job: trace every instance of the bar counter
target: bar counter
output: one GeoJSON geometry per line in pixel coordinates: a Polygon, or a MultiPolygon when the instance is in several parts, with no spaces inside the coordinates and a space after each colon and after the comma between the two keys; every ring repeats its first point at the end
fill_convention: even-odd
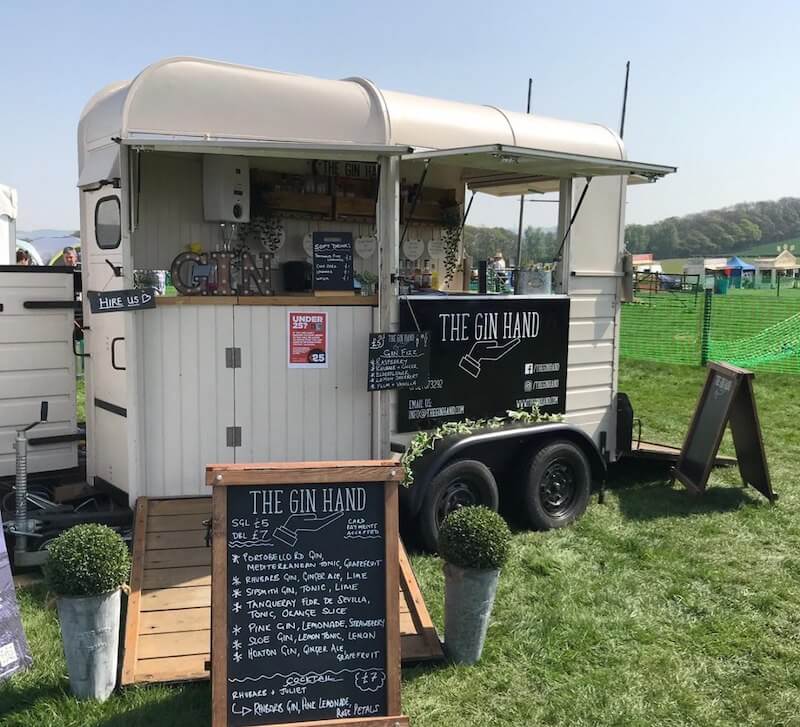
{"type": "Polygon", "coordinates": [[[158,306],[209,305],[275,306],[378,306],[378,295],[369,296],[353,295],[335,295],[291,294],[285,293],[272,296],[215,296],[211,295],[159,296],[155,300],[158,306]]]}

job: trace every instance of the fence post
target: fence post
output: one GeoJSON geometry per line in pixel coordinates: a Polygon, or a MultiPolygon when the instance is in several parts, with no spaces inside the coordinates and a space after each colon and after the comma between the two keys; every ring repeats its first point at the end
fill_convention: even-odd
{"type": "Polygon", "coordinates": [[[703,304],[703,315],[701,339],[701,365],[706,366],[709,356],[709,349],[713,290],[705,289],[705,294],[703,304]]]}

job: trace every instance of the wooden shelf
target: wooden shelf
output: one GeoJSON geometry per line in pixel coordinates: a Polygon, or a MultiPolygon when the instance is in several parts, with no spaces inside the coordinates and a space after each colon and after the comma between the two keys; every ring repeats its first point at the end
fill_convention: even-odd
{"type": "Polygon", "coordinates": [[[167,297],[161,296],[156,298],[157,306],[188,305],[225,305],[258,306],[313,306],[317,307],[336,306],[378,306],[378,296],[345,295],[337,296],[314,295],[307,293],[297,294],[283,293],[272,296],[179,296],[167,297]]]}
{"type": "Polygon", "coordinates": [[[333,211],[332,196],[324,194],[275,191],[263,193],[262,199],[270,211],[278,212],[299,213],[315,216],[321,215],[327,218],[331,218],[333,211]]]}

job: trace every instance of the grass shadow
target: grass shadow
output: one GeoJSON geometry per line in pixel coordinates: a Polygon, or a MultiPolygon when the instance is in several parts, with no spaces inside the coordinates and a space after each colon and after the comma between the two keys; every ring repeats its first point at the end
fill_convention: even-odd
{"type": "Polygon", "coordinates": [[[730,512],[758,502],[747,489],[740,487],[712,486],[702,495],[693,494],[679,484],[673,485],[670,470],[670,464],[623,461],[613,466],[609,474],[609,490],[615,494],[622,514],[626,519],[642,521],[666,518],[680,518],[709,513],[730,512]]]}
{"type": "Polygon", "coordinates": [[[63,686],[34,684],[16,685],[13,680],[5,683],[0,694],[0,724],[6,724],[6,720],[10,722],[11,718],[22,714],[42,701],[55,701],[63,698],[68,694],[63,686]]]}
{"type": "Polygon", "coordinates": [[[440,671],[445,668],[452,666],[446,657],[438,661],[420,662],[410,666],[403,666],[402,671],[402,677],[403,683],[413,683],[415,680],[440,671]]]}
{"type": "Polygon", "coordinates": [[[151,727],[155,725],[170,725],[170,727],[203,727],[210,724],[211,714],[211,698],[209,684],[185,684],[181,685],[161,685],[155,690],[151,687],[127,687],[114,696],[128,702],[124,708],[116,710],[107,717],[101,717],[93,723],[98,727],[151,727]],[[157,698],[147,692],[158,692],[157,698]]]}

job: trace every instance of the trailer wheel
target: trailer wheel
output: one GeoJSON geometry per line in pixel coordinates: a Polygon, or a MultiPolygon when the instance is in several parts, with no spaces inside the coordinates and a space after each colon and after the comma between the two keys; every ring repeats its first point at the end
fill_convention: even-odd
{"type": "Polygon", "coordinates": [[[438,536],[440,526],[448,514],[464,506],[481,505],[497,511],[499,503],[498,488],[494,477],[486,465],[476,460],[459,460],[447,466],[434,477],[426,494],[418,520],[422,542],[429,551],[435,552],[438,548],[438,536]]]}
{"type": "Polygon", "coordinates": [[[584,452],[572,442],[561,440],[543,446],[533,457],[529,467],[523,495],[525,509],[530,525],[536,530],[548,530],[563,527],[571,523],[581,516],[587,507],[591,490],[591,472],[590,465],[584,452]]]}

